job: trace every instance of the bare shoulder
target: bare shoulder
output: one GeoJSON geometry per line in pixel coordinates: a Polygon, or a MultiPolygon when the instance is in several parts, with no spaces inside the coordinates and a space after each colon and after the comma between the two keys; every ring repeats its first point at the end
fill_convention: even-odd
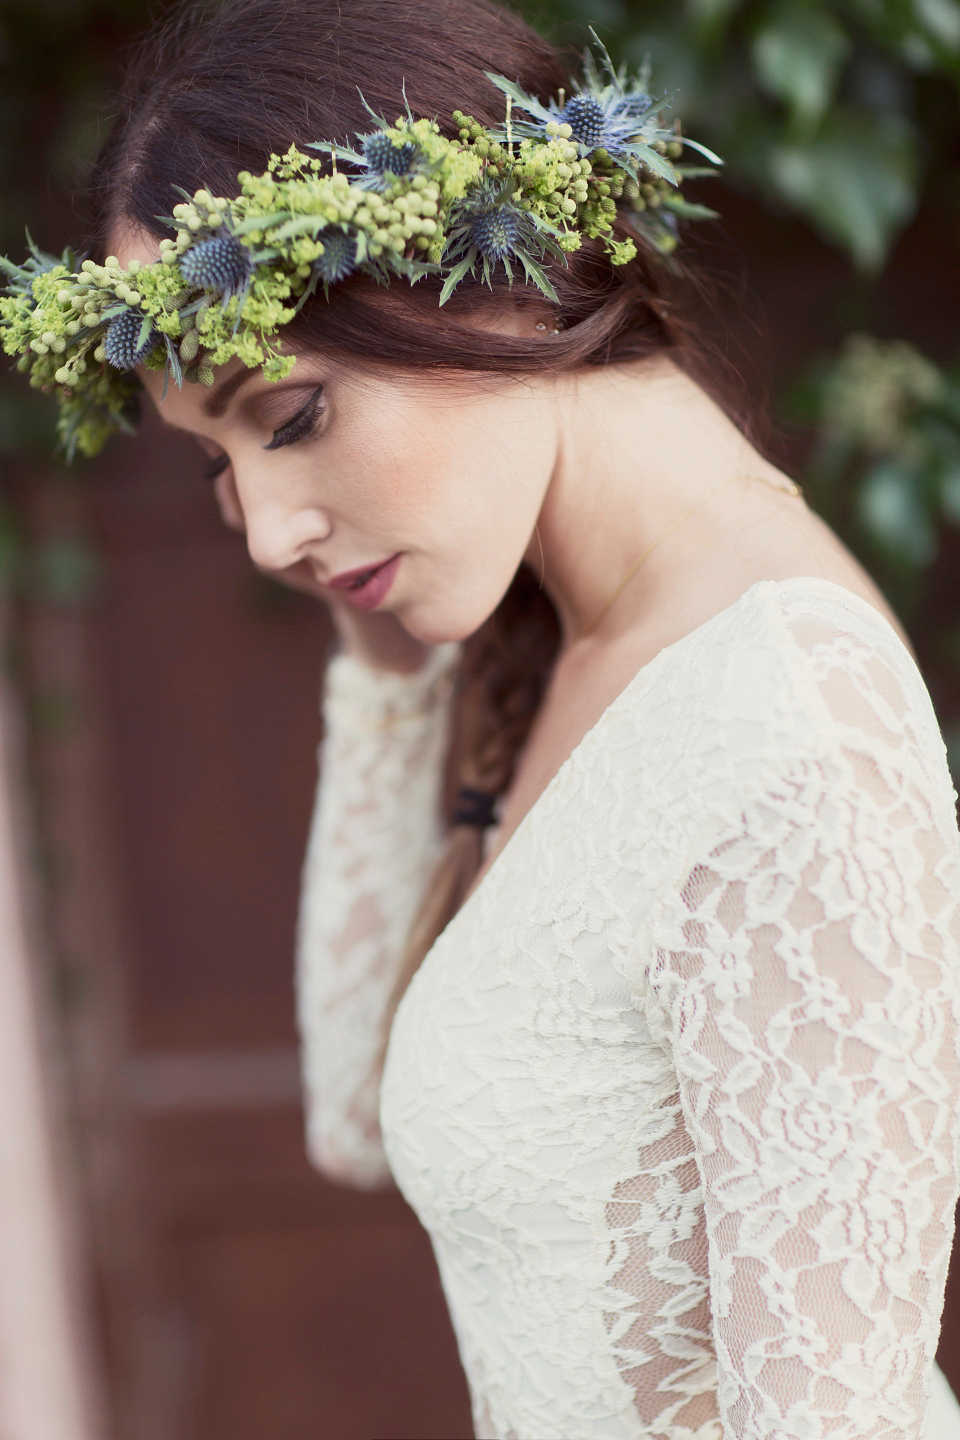
{"type": "Polygon", "coordinates": [[[757,486],[751,502],[753,515],[746,519],[730,552],[736,573],[728,577],[734,589],[741,593],[752,584],[764,579],[780,580],[805,577],[827,580],[849,591],[877,610],[888,622],[912,655],[912,647],[903,626],[875,581],[827,523],[799,497],[775,493],[764,486],[757,486]]]}

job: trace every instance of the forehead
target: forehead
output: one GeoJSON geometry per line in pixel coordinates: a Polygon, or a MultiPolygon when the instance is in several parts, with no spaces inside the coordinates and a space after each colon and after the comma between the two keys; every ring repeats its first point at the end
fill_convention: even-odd
{"type": "Polygon", "coordinates": [[[107,253],[116,256],[122,268],[127,269],[133,260],[137,260],[143,265],[150,265],[160,259],[159,240],[134,222],[127,220],[121,220],[111,225],[108,234],[107,253]]]}

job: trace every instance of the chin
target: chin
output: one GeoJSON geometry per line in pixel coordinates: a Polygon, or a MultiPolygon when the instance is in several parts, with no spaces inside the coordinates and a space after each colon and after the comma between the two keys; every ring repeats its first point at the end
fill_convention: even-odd
{"type": "Polygon", "coordinates": [[[415,639],[424,644],[431,645],[465,640],[481,626],[492,611],[479,611],[469,606],[450,606],[445,608],[414,605],[396,614],[405,630],[415,639]]]}

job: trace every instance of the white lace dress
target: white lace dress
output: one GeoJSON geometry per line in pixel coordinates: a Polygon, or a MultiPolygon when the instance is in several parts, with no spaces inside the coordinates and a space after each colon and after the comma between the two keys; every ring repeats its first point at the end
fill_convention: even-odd
{"type": "Polygon", "coordinates": [[[326,1170],[369,1186],[393,1176],[431,1234],[472,1394],[477,1436],[519,1440],[767,1440],[958,1440],[960,1412],[934,1362],[958,1188],[960,1149],[960,844],[943,744],[922,678],[891,628],[871,606],[827,581],[763,582],[644,667],[573,752],[429,954],[405,995],[393,1026],[377,1116],[377,1027],[410,919],[440,842],[437,814],[451,654],[444,649],[418,677],[384,676],[341,656],[329,667],[322,786],[306,866],[298,956],[311,1153],[326,1170]]]}

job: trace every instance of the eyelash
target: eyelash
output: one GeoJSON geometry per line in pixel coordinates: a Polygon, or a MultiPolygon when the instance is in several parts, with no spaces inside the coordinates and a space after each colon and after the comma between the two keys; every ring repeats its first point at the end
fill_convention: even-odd
{"type": "Polygon", "coordinates": [[[263,448],[270,451],[298,442],[312,434],[323,411],[323,386],[318,386],[309,400],[288,422],[274,431],[272,439],[263,448]]]}
{"type": "MultiPolygon", "coordinates": [[[[268,450],[274,450],[294,443],[308,436],[314,429],[323,411],[323,387],[320,386],[301,409],[284,425],[274,431],[272,439],[264,448],[268,450]]],[[[213,481],[228,468],[231,462],[229,456],[224,454],[212,462],[205,472],[205,480],[213,481]]]]}

